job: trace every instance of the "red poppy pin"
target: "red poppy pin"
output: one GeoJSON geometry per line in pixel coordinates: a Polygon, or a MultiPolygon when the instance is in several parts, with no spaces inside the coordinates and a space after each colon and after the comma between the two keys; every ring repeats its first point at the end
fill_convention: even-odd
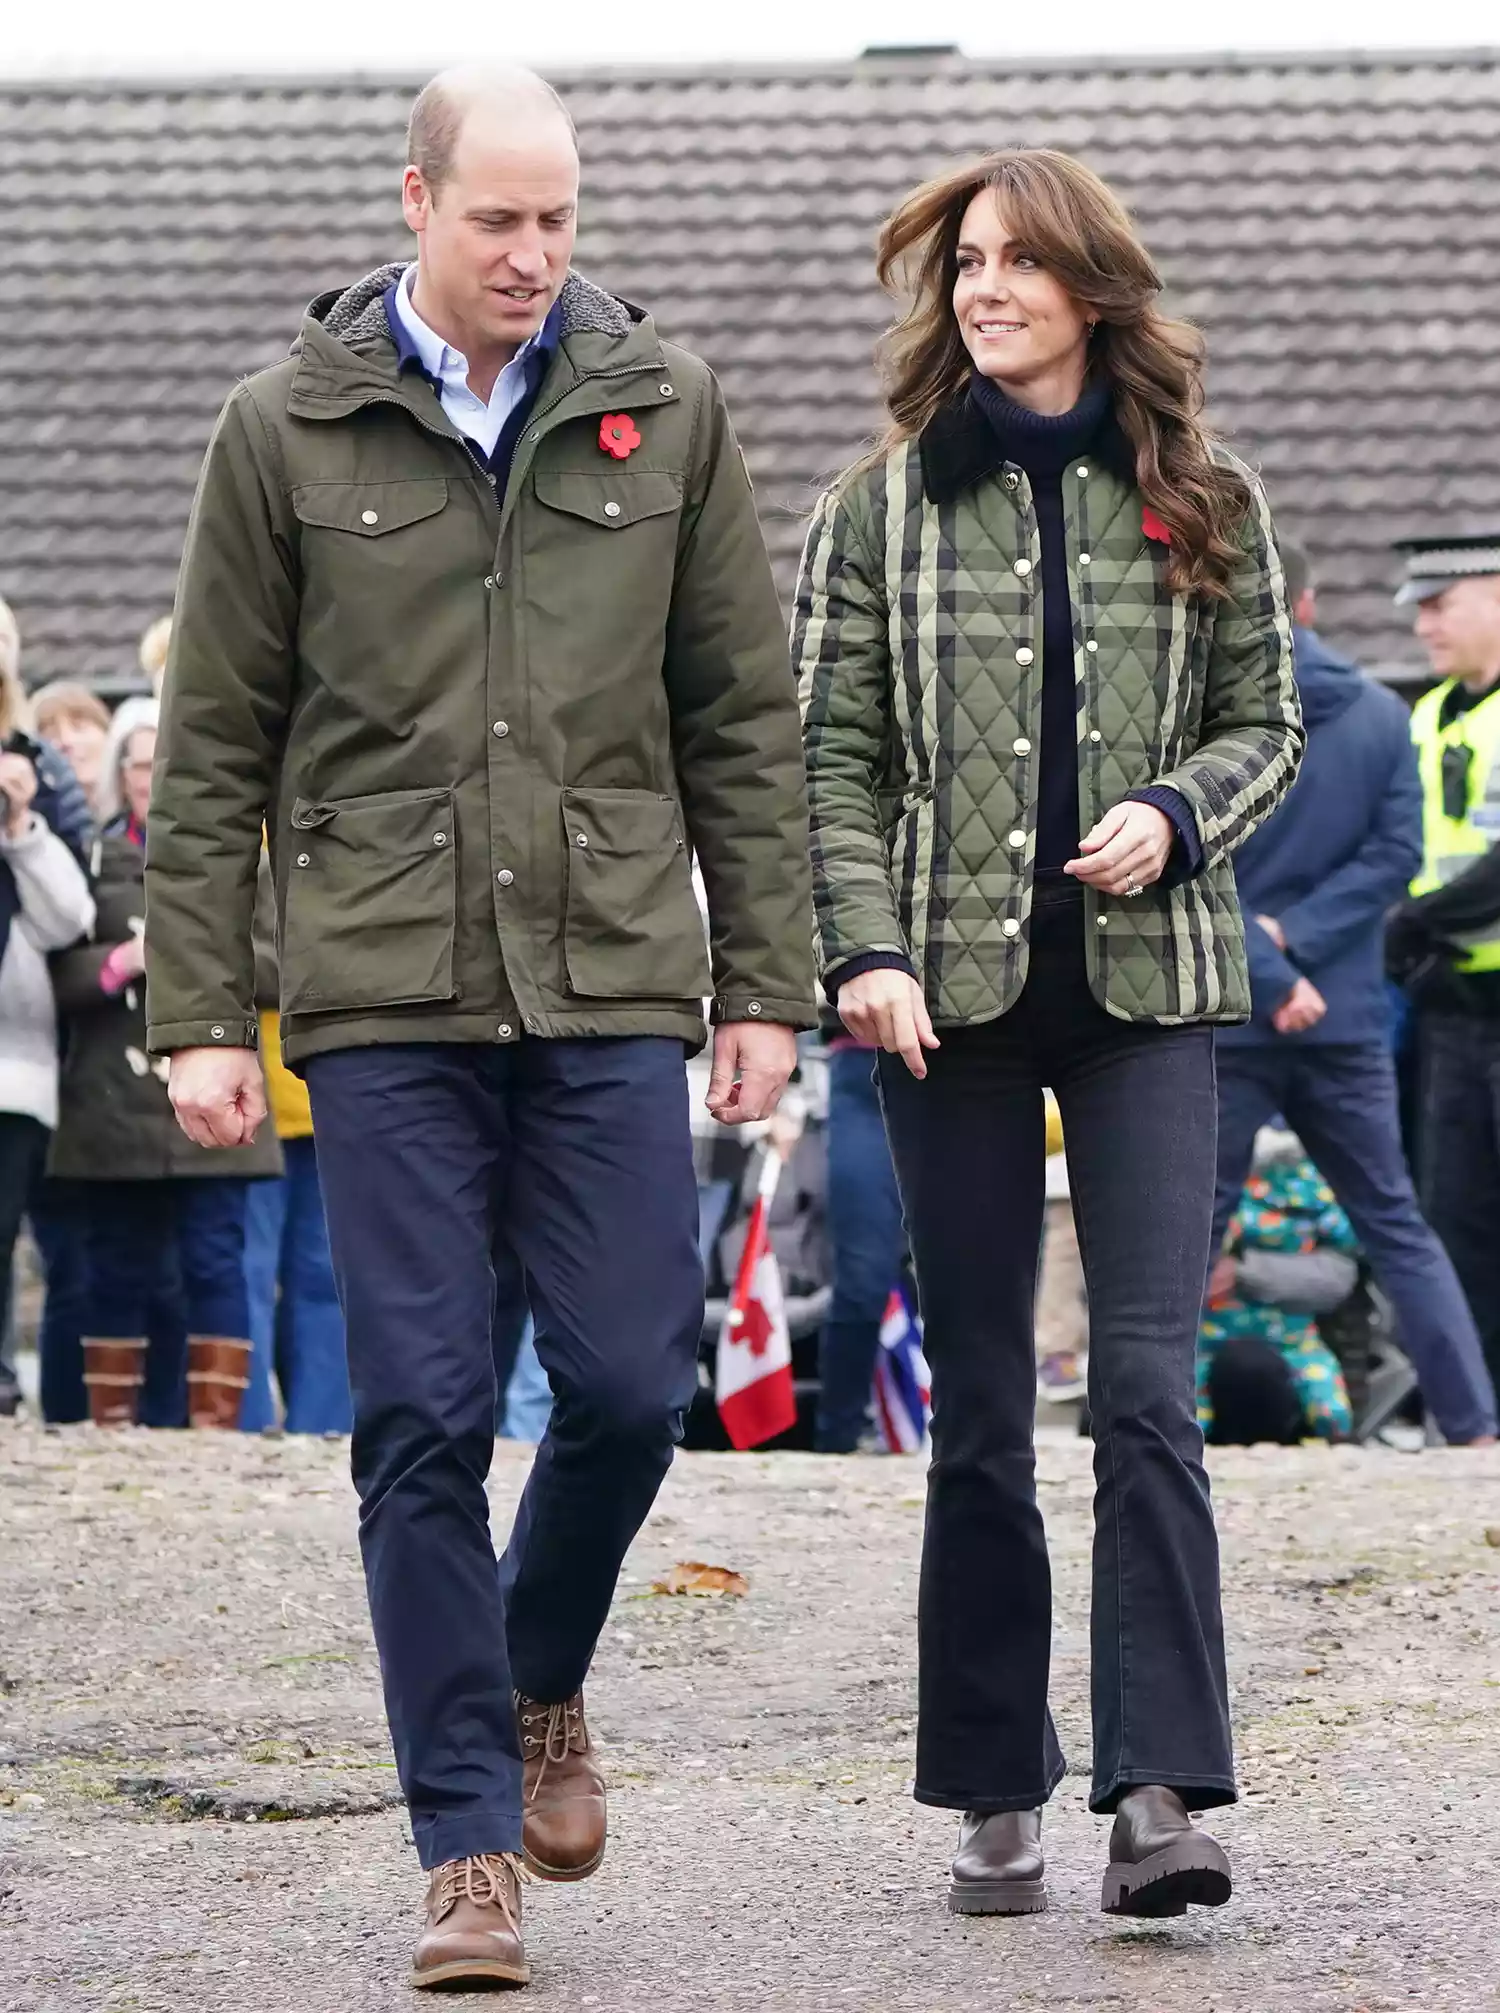
{"type": "Polygon", "coordinates": [[[599,441],[602,450],[617,460],[625,460],[641,443],[641,436],[629,414],[605,414],[601,422],[599,441]]]}
{"type": "Polygon", "coordinates": [[[1147,539],[1170,545],[1172,541],[1170,529],[1149,506],[1144,506],[1142,514],[1142,531],[1147,539]]]}

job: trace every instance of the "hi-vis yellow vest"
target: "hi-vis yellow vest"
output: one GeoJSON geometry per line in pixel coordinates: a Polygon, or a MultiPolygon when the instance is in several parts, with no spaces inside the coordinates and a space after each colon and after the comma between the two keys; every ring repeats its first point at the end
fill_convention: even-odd
{"type": "MultiPolygon", "coordinates": [[[[1410,890],[1415,895],[1430,893],[1453,880],[1500,839],[1500,684],[1489,697],[1441,727],[1441,707],[1454,682],[1448,680],[1424,696],[1413,710],[1412,735],[1417,748],[1424,800],[1424,863],[1410,890]],[[1450,745],[1471,750],[1465,818],[1452,819],[1443,812],[1442,753],[1450,745]]],[[[1462,938],[1469,951],[1458,968],[1471,971],[1500,970],[1500,922],[1462,938]]]]}

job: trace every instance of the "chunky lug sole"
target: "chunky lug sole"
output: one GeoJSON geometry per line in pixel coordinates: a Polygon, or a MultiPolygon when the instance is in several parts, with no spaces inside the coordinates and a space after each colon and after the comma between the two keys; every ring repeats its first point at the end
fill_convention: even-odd
{"type": "Polygon", "coordinates": [[[1231,1900],[1232,1884],[1228,1857],[1215,1840],[1203,1834],[1193,1833],[1138,1863],[1111,1862],[1104,1877],[1100,1907],[1107,1914],[1144,1918],[1180,1916],[1191,1906],[1218,1907],[1231,1900]]]}
{"type": "Polygon", "coordinates": [[[529,1962],[510,1965],[494,1959],[458,1960],[422,1971],[413,1970],[409,1981],[414,1989],[499,1989],[518,1988],[529,1984],[531,1975],[529,1962]]]}
{"type": "Polygon", "coordinates": [[[951,1881],[948,1892],[949,1912],[960,1915],[1027,1915],[1043,1912],[1047,1907],[1047,1891],[1043,1878],[1029,1879],[968,1879],[951,1881]]]}
{"type": "Polygon", "coordinates": [[[523,1847],[522,1857],[527,1868],[538,1880],[551,1883],[574,1883],[587,1879],[598,1870],[604,1859],[607,1845],[607,1839],[590,1861],[580,1866],[568,1868],[553,1867],[538,1859],[530,1850],[523,1847]]]}

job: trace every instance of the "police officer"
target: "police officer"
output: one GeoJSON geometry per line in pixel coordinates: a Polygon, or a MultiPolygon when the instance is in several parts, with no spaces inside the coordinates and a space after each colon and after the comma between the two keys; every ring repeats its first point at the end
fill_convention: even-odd
{"type": "Polygon", "coordinates": [[[1395,599],[1416,609],[1415,627],[1440,682],[1420,700],[1412,716],[1424,797],[1424,862],[1407,901],[1394,913],[1388,935],[1388,963],[1417,1006],[1423,1077],[1419,1150],[1424,1210],[1452,1257],[1480,1330],[1491,1375],[1500,1383],[1500,846],[1500,538],[1499,529],[1490,535],[1404,541],[1406,578],[1395,599]]]}

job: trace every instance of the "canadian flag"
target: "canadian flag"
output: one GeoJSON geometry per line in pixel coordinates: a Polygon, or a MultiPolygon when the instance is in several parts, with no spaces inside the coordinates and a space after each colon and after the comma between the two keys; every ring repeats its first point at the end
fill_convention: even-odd
{"type": "Polygon", "coordinates": [[[769,1209],[784,1163],[783,1155],[768,1143],[756,1199],[717,1351],[716,1403],[732,1446],[739,1451],[754,1447],[790,1429],[797,1420],[790,1343],[778,1264],[769,1239],[769,1209]]]}

